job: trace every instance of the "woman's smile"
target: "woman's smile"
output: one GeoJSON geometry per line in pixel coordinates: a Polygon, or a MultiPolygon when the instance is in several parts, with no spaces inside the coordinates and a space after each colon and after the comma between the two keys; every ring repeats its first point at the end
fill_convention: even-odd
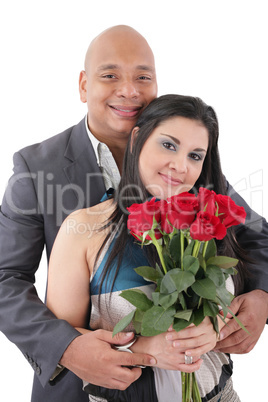
{"type": "Polygon", "coordinates": [[[159,174],[163,181],[168,184],[172,186],[177,186],[183,184],[183,181],[177,178],[172,177],[171,174],[166,174],[159,172],[159,174]]]}

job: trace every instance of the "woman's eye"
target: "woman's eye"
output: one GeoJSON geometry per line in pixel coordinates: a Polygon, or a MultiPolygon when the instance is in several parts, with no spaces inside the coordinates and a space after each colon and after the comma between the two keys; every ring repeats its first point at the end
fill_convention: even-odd
{"type": "Polygon", "coordinates": [[[176,149],[176,148],[172,143],[168,142],[163,142],[164,149],[165,148],[169,150],[175,151],[176,149]]]}
{"type": "Polygon", "coordinates": [[[189,157],[195,161],[199,161],[203,159],[202,156],[196,153],[192,153],[188,156],[191,156],[189,157]]]}

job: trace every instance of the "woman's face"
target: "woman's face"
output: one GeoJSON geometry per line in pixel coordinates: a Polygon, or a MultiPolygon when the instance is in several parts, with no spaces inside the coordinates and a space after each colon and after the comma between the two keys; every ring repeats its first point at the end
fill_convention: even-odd
{"type": "Polygon", "coordinates": [[[151,134],[145,143],[140,154],[139,165],[139,170],[142,181],[150,194],[158,198],[163,199],[185,191],[189,191],[193,187],[200,175],[208,147],[209,137],[208,130],[198,121],[183,117],[173,117],[160,124],[151,134]]]}

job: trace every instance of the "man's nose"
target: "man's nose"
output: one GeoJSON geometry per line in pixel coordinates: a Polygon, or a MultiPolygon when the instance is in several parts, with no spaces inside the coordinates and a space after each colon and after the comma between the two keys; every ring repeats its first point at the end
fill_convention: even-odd
{"type": "Polygon", "coordinates": [[[117,96],[121,97],[128,98],[138,97],[139,93],[136,83],[129,79],[125,79],[118,83],[116,91],[117,96]]]}

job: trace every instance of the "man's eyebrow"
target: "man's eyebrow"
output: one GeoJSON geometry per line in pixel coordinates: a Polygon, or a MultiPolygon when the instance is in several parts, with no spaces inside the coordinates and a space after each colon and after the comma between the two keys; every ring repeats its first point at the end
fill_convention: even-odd
{"type": "MultiPolygon", "coordinates": [[[[103,64],[98,67],[98,71],[112,70],[116,69],[120,69],[120,66],[117,64],[103,64]]],[[[155,72],[155,69],[152,67],[148,65],[138,65],[134,68],[137,70],[149,71],[150,72],[155,72]]]]}
{"type": "Polygon", "coordinates": [[[114,64],[105,64],[98,67],[99,72],[100,71],[102,71],[112,69],[118,69],[119,67],[118,65],[114,64]]]}
{"type": "Polygon", "coordinates": [[[139,70],[143,70],[152,72],[156,72],[155,71],[154,67],[147,65],[140,65],[136,66],[136,69],[139,70]]]}

